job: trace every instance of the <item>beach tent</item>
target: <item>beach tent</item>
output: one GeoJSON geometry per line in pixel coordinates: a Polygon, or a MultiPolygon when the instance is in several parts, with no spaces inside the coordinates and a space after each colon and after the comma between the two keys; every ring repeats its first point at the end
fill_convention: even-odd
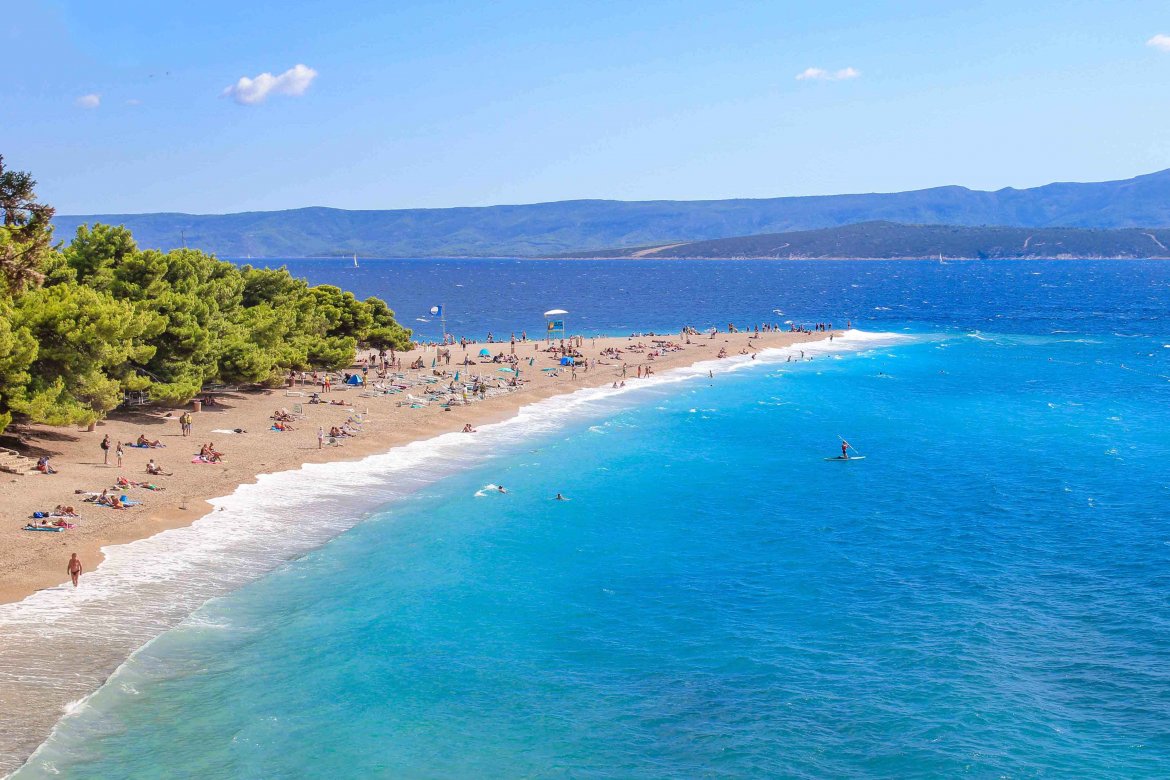
{"type": "Polygon", "coordinates": [[[347,384],[356,386],[364,383],[361,376],[357,374],[352,374],[347,381],[347,384]]]}
{"type": "Polygon", "coordinates": [[[489,356],[491,355],[491,351],[486,348],[482,348],[479,352],[480,357],[481,356],[489,356]]]}
{"type": "Polygon", "coordinates": [[[563,357],[560,362],[561,365],[570,365],[570,366],[575,364],[575,359],[571,357],[563,357]]]}

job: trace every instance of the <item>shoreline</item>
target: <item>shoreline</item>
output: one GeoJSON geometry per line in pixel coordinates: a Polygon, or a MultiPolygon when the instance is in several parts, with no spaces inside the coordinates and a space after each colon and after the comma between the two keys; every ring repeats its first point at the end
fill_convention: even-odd
{"type": "MultiPolygon", "coordinates": [[[[192,437],[179,436],[177,418],[187,407],[117,414],[98,424],[94,432],[34,425],[24,430],[31,455],[50,454],[57,474],[0,475],[0,499],[5,507],[0,528],[0,605],[14,602],[67,581],[61,549],[78,552],[90,573],[104,560],[103,547],[128,543],[193,523],[213,508],[210,499],[230,494],[238,486],[255,482],[258,476],[296,468],[308,463],[353,461],[438,434],[501,421],[532,402],[621,379],[621,364],[615,362],[577,373],[546,377],[542,371],[555,363],[533,349],[546,341],[516,342],[517,355],[525,361],[535,355],[536,365],[521,372],[527,383],[519,389],[443,413],[434,408],[406,409],[395,405],[406,394],[367,398],[354,389],[334,390],[321,398],[344,401],[344,406],[306,404],[312,386],[232,393],[223,397],[224,410],[196,412],[192,437]],[[163,491],[123,488],[119,491],[144,504],[121,512],[84,503],[75,491],[110,488],[118,476],[134,481],[153,481],[163,491]],[[36,511],[50,510],[58,504],[72,504],[82,517],[64,533],[31,533],[17,530],[36,511]],[[355,413],[368,412],[362,435],[344,440],[342,447],[316,449],[316,427],[338,423],[355,413]],[[123,468],[101,464],[98,442],[107,433],[114,442],[133,441],[140,433],[167,446],[157,449],[126,448],[123,468]],[[181,446],[193,450],[209,439],[228,454],[224,463],[194,465],[174,448],[181,446]],[[287,434],[264,430],[274,409],[301,405],[305,417],[287,434]],[[149,457],[174,476],[149,477],[143,467],[149,457]],[[242,436],[224,432],[239,428],[249,432],[242,436]]],[[[751,345],[751,352],[843,336],[844,330],[830,333],[772,332],[758,335],[719,333],[715,339],[695,335],[685,349],[648,360],[643,352],[627,354],[627,386],[637,386],[636,366],[652,366],[656,373],[714,359],[722,347],[731,357],[751,345]]],[[[508,342],[469,344],[465,352],[454,346],[448,372],[479,373],[490,379],[498,364],[458,365],[455,358],[473,357],[483,347],[508,354],[508,342]]],[[[586,338],[582,353],[592,357],[603,349],[680,339],[679,335],[586,338]]],[[[436,348],[427,346],[400,355],[405,364],[420,356],[429,367],[436,348]]],[[[429,375],[430,369],[406,373],[429,375]]]]}
{"type": "MultiPolygon", "coordinates": [[[[402,473],[408,486],[443,478],[441,471],[424,481],[409,472],[419,463],[433,461],[440,444],[451,452],[473,451],[490,458],[500,441],[528,438],[523,426],[530,409],[542,412],[534,431],[559,426],[565,412],[596,397],[607,397],[619,365],[607,365],[572,376],[538,377],[523,389],[448,412],[400,407],[388,397],[359,399],[371,407],[364,432],[337,451],[315,449],[316,421],[290,433],[256,431],[238,439],[280,444],[278,437],[313,437],[313,445],[286,446],[250,463],[248,469],[215,468],[216,478],[200,477],[200,494],[144,494],[154,505],[149,511],[96,509],[115,521],[87,539],[69,539],[71,533],[25,533],[16,540],[52,540],[42,558],[18,571],[40,577],[41,587],[16,587],[8,574],[0,616],[5,638],[0,641],[0,712],[9,713],[0,732],[0,772],[16,771],[38,749],[63,715],[83,705],[138,649],[179,623],[209,599],[228,593],[302,553],[316,548],[361,521],[361,512],[335,517],[317,515],[324,491],[333,490],[325,499],[347,499],[364,494],[363,470],[373,471],[374,483],[387,488],[400,486],[393,475],[402,473]],[[72,550],[81,551],[88,567],[77,590],[64,584],[64,561],[72,550]],[[55,658],[68,661],[68,675],[53,665],[31,671],[23,661],[52,646],[55,658]],[[243,519],[253,537],[237,539],[221,532],[243,519]],[[240,557],[234,568],[216,573],[209,562],[240,557]],[[482,438],[459,432],[465,423],[489,427],[482,438]],[[158,560],[166,566],[161,580],[149,575],[158,560]],[[302,516],[322,524],[298,526],[302,516]],[[182,559],[203,554],[201,565],[182,559]],[[273,501],[273,485],[282,499],[273,501]]],[[[632,380],[634,363],[630,361],[625,391],[688,378],[686,368],[717,359],[719,348],[727,349],[726,368],[752,365],[751,358],[740,354],[751,340],[754,353],[829,341],[829,333],[777,333],[749,337],[745,334],[719,334],[717,338],[693,337],[691,345],[653,360],[655,382],[632,380]]],[[[12,496],[13,484],[61,489],[65,482],[39,473],[3,483],[9,508],[33,502],[35,490],[12,496]]],[[[238,402],[237,414],[261,414],[287,398],[277,389],[238,402]]],[[[584,354],[606,349],[678,336],[586,338],[584,354]]],[[[78,436],[93,448],[106,427],[141,425],[136,415],[78,436]]],[[[78,470],[111,474],[99,463],[77,463],[78,470]]],[[[323,405],[310,410],[322,417],[342,409],[323,405]]],[[[380,493],[366,500],[382,505],[394,498],[380,493]]],[[[0,530],[0,539],[21,534],[11,525],[0,530]]],[[[206,469],[214,466],[189,464],[187,471],[206,469]]],[[[9,557],[12,549],[0,545],[0,554],[9,557]]],[[[430,347],[406,357],[435,352],[430,347]]],[[[207,437],[196,435],[189,446],[207,437]]]]}

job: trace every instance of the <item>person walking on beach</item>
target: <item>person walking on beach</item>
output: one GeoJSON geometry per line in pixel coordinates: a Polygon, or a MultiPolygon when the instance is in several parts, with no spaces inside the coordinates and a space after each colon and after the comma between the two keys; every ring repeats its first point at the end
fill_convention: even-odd
{"type": "Polygon", "coordinates": [[[111,445],[109,434],[106,434],[100,444],[100,446],[103,452],[103,464],[108,466],[108,458],[111,445]]]}
{"type": "Polygon", "coordinates": [[[118,442],[116,446],[116,455],[117,467],[121,469],[123,462],[123,450],[121,442],[118,442]]]}
{"type": "Polygon", "coordinates": [[[322,450],[325,437],[325,433],[323,427],[319,426],[317,433],[318,448],[322,450]]]}
{"type": "Polygon", "coordinates": [[[80,576],[84,570],[83,565],[76,552],[73,552],[67,566],[67,571],[74,587],[78,586],[80,576]]]}

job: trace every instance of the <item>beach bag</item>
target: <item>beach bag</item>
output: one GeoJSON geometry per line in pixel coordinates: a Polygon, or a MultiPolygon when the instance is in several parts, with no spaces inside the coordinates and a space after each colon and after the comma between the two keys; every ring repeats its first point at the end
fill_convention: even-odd
{"type": "Polygon", "coordinates": [[[47,513],[39,511],[33,512],[33,517],[38,519],[42,518],[46,518],[48,517],[47,513]]]}

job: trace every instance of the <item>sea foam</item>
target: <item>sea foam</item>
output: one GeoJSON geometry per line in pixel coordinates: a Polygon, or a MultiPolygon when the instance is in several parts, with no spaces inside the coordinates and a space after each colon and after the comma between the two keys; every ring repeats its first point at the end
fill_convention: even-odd
{"type": "Polygon", "coordinates": [[[831,342],[827,339],[718,360],[703,361],[640,379],[626,378],[626,386],[586,388],[523,406],[511,419],[478,427],[477,434],[447,433],[353,461],[305,464],[298,469],[259,475],[254,483],[240,485],[232,494],[208,501],[215,508],[190,525],[129,543],[105,547],[103,564],[86,574],[81,588],[62,585],[38,592],[18,603],[0,605],[0,769],[11,772],[38,745],[52,722],[85,709],[85,701],[134,651],[185,620],[199,620],[193,613],[203,604],[232,591],[328,541],[362,521],[371,509],[405,498],[445,476],[482,462],[581,419],[594,418],[639,402],[648,393],[669,392],[669,386],[707,376],[784,363],[803,354],[807,358],[884,346],[910,340],[906,335],[851,330],[831,342]]]}

